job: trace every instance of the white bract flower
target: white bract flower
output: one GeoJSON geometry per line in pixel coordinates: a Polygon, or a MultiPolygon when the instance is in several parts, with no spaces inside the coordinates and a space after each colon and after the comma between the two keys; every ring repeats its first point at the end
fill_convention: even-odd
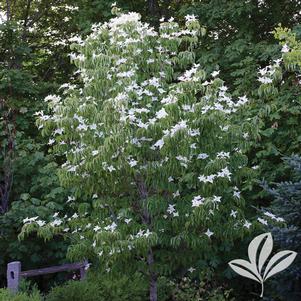
{"type": "Polygon", "coordinates": [[[249,229],[252,224],[246,220],[244,224],[242,225],[246,228],[249,229]]]}
{"type": "Polygon", "coordinates": [[[209,155],[205,153],[200,153],[199,155],[198,153],[197,159],[205,159],[209,157],[209,155]]]}
{"type": "Polygon", "coordinates": [[[281,50],[281,52],[286,53],[290,51],[289,46],[286,44],[284,44],[281,50]]]}
{"type": "Polygon", "coordinates": [[[217,77],[219,75],[220,71],[213,71],[211,74],[212,77],[217,77]]]}
{"type": "Polygon", "coordinates": [[[204,204],[205,199],[202,197],[198,195],[199,196],[195,196],[192,201],[192,207],[199,207],[199,206],[204,204]]]}
{"type": "Polygon", "coordinates": [[[259,222],[264,225],[268,225],[267,220],[263,219],[259,217],[257,218],[258,222],[259,222]]]}
{"type": "Polygon", "coordinates": [[[207,237],[209,238],[215,233],[213,232],[208,228],[206,232],[205,231],[205,235],[209,236],[207,237]]]}

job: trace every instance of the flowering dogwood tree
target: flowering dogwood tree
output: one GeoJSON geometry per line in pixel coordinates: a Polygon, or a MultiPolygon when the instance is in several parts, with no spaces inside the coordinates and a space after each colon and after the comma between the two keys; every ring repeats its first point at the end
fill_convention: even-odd
{"type": "Polygon", "coordinates": [[[75,52],[70,55],[77,68],[82,82],[80,86],[64,85],[63,96],[50,95],[46,98],[51,113],[38,112],[38,125],[44,134],[50,136],[49,145],[66,159],[60,169],[60,178],[63,184],[74,189],[75,193],[67,201],[79,210],[71,216],[62,216],[57,212],[50,221],[42,221],[37,217],[26,219],[24,232],[36,230],[45,237],[61,232],[72,236],[76,241],[69,251],[72,257],[97,257],[109,272],[115,269],[117,264],[126,263],[125,269],[139,269],[149,278],[149,293],[151,301],[157,300],[157,280],[160,275],[193,273],[197,272],[199,263],[223,251],[250,229],[252,224],[244,218],[244,201],[240,193],[243,181],[247,181],[255,171],[246,167],[247,162],[244,152],[251,131],[247,122],[237,125],[231,122],[248,100],[245,96],[233,100],[217,71],[208,76],[195,61],[194,48],[204,31],[194,16],[187,16],[183,29],[172,18],[166,21],[162,20],[158,31],[141,21],[137,13],[119,14],[109,22],[94,26],[91,34],[84,41],[80,39],[72,46],[75,52]]]}

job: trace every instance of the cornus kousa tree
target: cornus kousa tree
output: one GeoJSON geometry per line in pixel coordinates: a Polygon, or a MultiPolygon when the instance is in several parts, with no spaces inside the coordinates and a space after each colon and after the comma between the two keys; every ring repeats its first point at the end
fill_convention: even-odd
{"type": "Polygon", "coordinates": [[[50,113],[39,112],[38,125],[44,134],[50,136],[49,145],[66,160],[61,166],[60,177],[62,184],[74,188],[74,195],[69,197],[70,206],[78,211],[72,215],[63,217],[58,211],[47,222],[35,217],[26,219],[23,234],[33,230],[47,238],[60,232],[72,236],[74,243],[69,250],[70,258],[98,258],[101,267],[112,273],[123,268],[129,273],[132,269],[141,271],[149,280],[149,297],[151,301],[157,300],[158,279],[165,275],[182,276],[188,273],[198,273],[202,263],[215,260],[217,256],[254,227],[244,216],[244,201],[240,193],[243,184],[248,182],[256,171],[246,167],[247,161],[244,154],[251,131],[248,122],[237,125],[232,122],[234,116],[240,112],[247,101],[246,96],[233,100],[216,71],[208,76],[194,60],[194,47],[199,43],[197,38],[205,32],[194,16],[187,16],[183,29],[172,19],[161,22],[158,32],[141,21],[137,13],[119,14],[109,22],[94,26],[91,34],[85,40],[73,45],[72,59],[76,65],[82,82],[80,86],[64,85],[63,97],[51,95],[47,97],[50,113]]]}

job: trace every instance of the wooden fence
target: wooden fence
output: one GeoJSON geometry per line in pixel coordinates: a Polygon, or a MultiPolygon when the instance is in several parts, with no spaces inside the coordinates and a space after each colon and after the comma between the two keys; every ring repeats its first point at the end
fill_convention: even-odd
{"type": "Polygon", "coordinates": [[[21,263],[22,262],[18,261],[8,263],[7,268],[7,288],[15,293],[18,291],[20,281],[22,277],[26,278],[27,277],[37,276],[42,275],[61,272],[65,271],[69,271],[80,270],[80,280],[84,279],[86,271],[88,265],[88,261],[77,263],[64,264],[59,266],[55,266],[44,268],[25,271],[21,271],[21,263]]]}

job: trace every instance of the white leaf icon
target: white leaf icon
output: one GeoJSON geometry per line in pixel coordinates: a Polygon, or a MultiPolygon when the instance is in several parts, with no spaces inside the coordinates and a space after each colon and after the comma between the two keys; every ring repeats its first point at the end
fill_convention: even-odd
{"type": "Polygon", "coordinates": [[[254,238],[250,243],[248,249],[249,262],[245,260],[241,259],[237,259],[233,260],[228,263],[231,268],[237,273],[242,276],[256,281],[261,283],[261,293],[260,297],[263,297],[264,287],[264,281],[272,276],[288,267],[294,260],[297,254],[296,252],[287,250],[286,251],[282,251],[274,255],[269,262],[266,267],[262,277],[262,269],[271,253],[273,248],[273,241],[271,233],[264,233],[254,238]],[[262,246],[260,251],[258,255],[259,247],[262,246]],[[258,262],[256,261],[258,256],[258,262]]]}
{"type": "Polygon", "coordinates": [[[270,255],[272,251],[273,247],[273,241],[271,233],[267,233],[266,239],[262,248],[259,255],[258,266],[258,270],[260,274],[262,269],[262,268],[267,259],[270,255]]]}
{"type": "Polygon", "coordinates": [[[230,267],[236,272],[242,276],[243,276],[256,281],[260,283],[262,282],[262,279],[257,270],[256,265],[254,265],[251,263],[245,260],[239,259],[237,259],[230,262],[229,263],[230,267]],[[244,268],[244,269],[242,268],[243,266],[244,268]]]}
{"type": "Polygon", "coordinates": [[[271,253],[273,246],[273,242],[271,233],[264,233],[254,238],[250,243],[248,249],[248,253],[249,259],[252,264],[257,265],[256,259],[259,246],[262,242],[265,238],[266,240],[261,250],[259,257],[259,259],[258,270],[260,274],[263,265],[266,260],[271,253]]]}
{"type": "Polygon", "coordinates": [[[266,280],[277,273],[287,268],[294,260],[297,254],[296,252],[292,251],[286,251],[288,250],[279,252],[272,257],[267,266],[265,270],[264,277],[264,281],[266,280]],[[280,260],[281,258],[285,258],[276,264],[277,265],[274,265],[276,262],[280,260]]]}

